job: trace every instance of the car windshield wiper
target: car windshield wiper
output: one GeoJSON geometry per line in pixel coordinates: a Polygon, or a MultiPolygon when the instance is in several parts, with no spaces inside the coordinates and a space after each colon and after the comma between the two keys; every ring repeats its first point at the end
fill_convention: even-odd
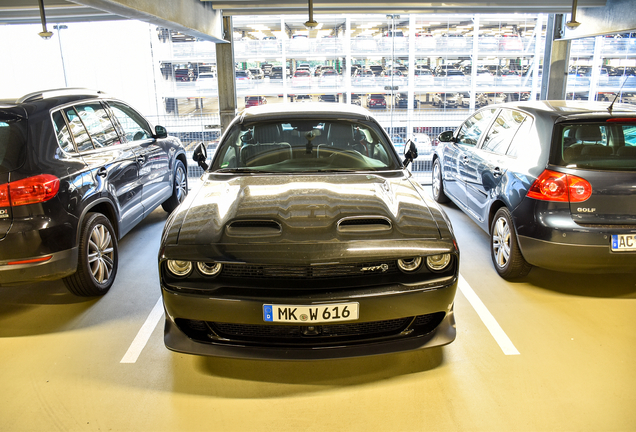
{"type": "Polygon", "coordinates": [[[222,168],[215,171],[213,172],[218,173],[276,173],[276,171],[268,171],[249,168],[222,168]]]}
{"type": "MultiPolygon", "coordinates": [[[[304,172],[308,172],[328,173],[332,172],[357,172],[362,170],[358,169],[345,168],[341,168],[339,169],[318,169],[304,172]]],[[[367,170],[363,170],[361,171],[366,171],[367,170]]]]}

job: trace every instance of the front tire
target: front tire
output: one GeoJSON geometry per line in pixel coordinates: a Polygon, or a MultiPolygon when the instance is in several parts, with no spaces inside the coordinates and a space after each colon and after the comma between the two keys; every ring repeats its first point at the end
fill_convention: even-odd
{"type": "Polygon", "coordinates": [[[173,192],[172,196],[162,203],[162,207],[166,212],[170,213],[186,198],[188,191],[188,183],[187,172],[184,165],[180,160],[176,160],[173,183],[173,192]]]}
{"type": "Polygon", "coordinates": [[[105,295],[114,283],[118,265],[118,247],[115,232],[109,220],[102,213],[88,213],[83,223],[80,236],[77,271],[73,274],[63,279],[65,286],[75,295],[85,297],[105,295]]]}
{"type": "Polygon", "coordinates": [[[445,195],[443,181],[441,164],[438,158],[436,158],[433,163],[432,176],[432,191],[434,200],[439,203],[445,203],[449,201],[449,198],[445,195]]]}
{"type": "Polygon", "coordinates": [[[500,276],[505,279],[516,279],[526,276],[533,267],[525,261],[518,244],[517,237],[510,212],[506,207],[502,207],[496,213],[491,225],[490,243],[491,247],[491,257],[496,270],[500,276]]]}

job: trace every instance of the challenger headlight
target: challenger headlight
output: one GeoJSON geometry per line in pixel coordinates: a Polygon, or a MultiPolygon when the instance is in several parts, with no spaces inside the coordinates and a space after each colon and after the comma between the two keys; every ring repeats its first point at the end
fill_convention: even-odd
{"type": "Polygon", "coordinates": [[[411,257],[413,258],[398,259],[397,262],[399,268],[404,272],[412,272],[417,270],[420,266],[422,261],[422,257],[411,257]]]}
{"type": "Polygon", "coordinates": [[[193,267],[191,262],[187,261],[175,260],[167,260],[167,266],[168,270],[174,275],[178,277],[184,277],[191,273],[193,267]]]}
{"type": "Polygon", "coordinates": [[[450,264],[451,260],[451,254],[440,254],[438,255],[434,255],[426,257],[426,265],[430,270],[438,272],[443,270],[450,264]]]}
{"type": "Polygon", "coordinates": [[[215,262],[197,262],[197,268],[203,275],[208,276],[215,276],[219,274],[222,269],[222,264],[215,262]]]}

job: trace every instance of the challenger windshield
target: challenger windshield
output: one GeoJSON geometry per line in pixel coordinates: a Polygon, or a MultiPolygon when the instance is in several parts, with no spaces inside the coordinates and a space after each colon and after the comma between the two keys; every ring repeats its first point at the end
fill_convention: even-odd
{"type": "Polygon", "coordinates": [[[216,171],[267,172],[283,173],[292,172],[349,171],[368,171],[401,169],[401,165],[390,143],[376,123],[336,120],[311,120],[305,119],[291,120],[288,118],[278,121],[256,122],[244,124],[235,124],[217,150],[211,169],[216,171]]]}

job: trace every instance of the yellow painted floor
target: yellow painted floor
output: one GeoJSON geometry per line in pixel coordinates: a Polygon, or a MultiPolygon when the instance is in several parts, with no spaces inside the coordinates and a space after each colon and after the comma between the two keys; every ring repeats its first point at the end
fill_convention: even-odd
{"type": "Polygon", "coordinates": [[[114,286],[104,298],[87,300],[70,295],[60,281],[0,289],[0,431],[492,431],[636,431],[636,276],[572,275],[533,269],[526,282],[508,283],[497,276],[490,261],[487,236],[452,204],[446,206],[461,248],[461,273],[520,353],[506,356],[464,295],[458,291],[455,308],[458,330],[457,341],[445,347],[416,352],[355,359],[313,362],[250,361],[207,358],[172,353],[164,347],[162,321],[156,326],[135,364],[119,363],[160,297],[156,264],[159,237],[167,215],[160,208],[120,242],[120,269],[114,286]]]}

